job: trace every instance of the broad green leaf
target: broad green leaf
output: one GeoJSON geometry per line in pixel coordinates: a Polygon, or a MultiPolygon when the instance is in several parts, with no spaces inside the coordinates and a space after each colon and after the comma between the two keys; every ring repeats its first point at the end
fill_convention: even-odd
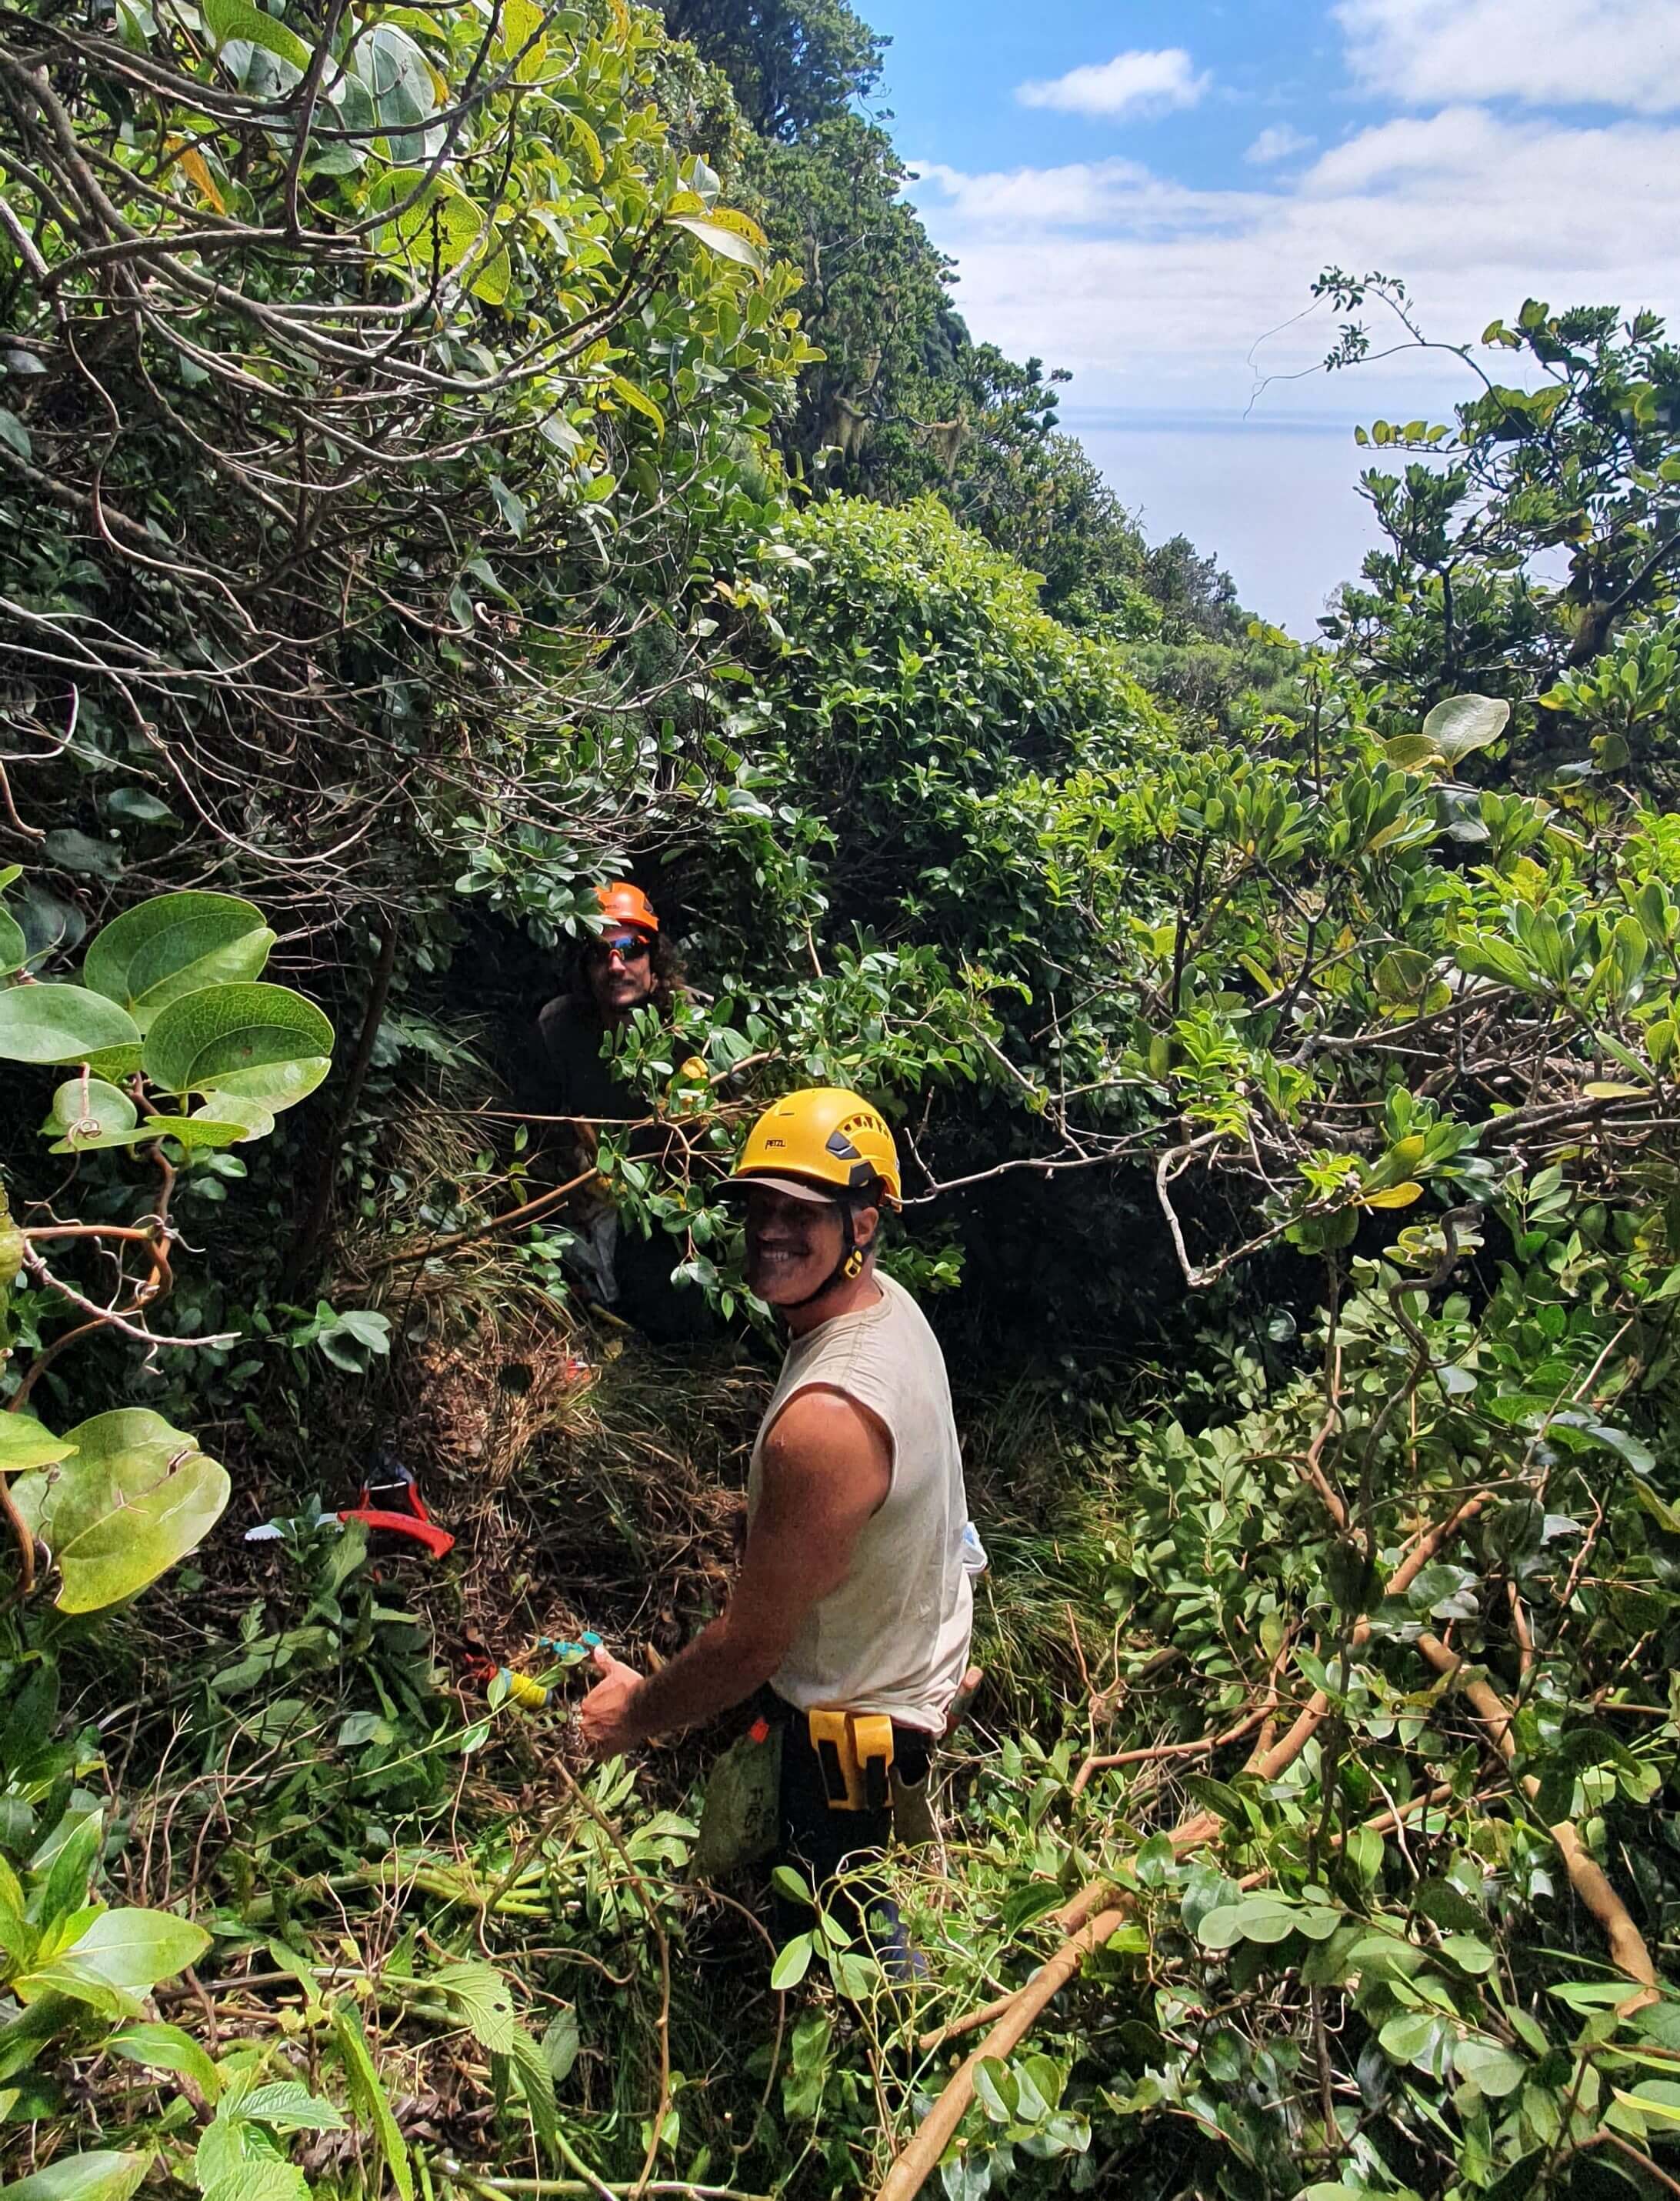
{"type": "Polygon", "coordinates": [[[391,157],[398,163],[425,159],[428,150],[423,129],[438,109],[437,85],[428,63],[414,39],[398,25],[387,20],[376,22],[357,39],[352,66],[368,94],[378,126],[391,135],[391,157]]]}
{"type": "Polygon", "coordinates": [[[875,1959],[851,1952],[843,1952],[830,1957],[831,1974],[837,1991],[849,2000],[861,2001],[867,1998],[880,1979],[880,1969],[875,1959]]]}
{"type": "Polygon", "coordinates": [[[194,2155],[192,2176],[204,2201],[308,2201],[309,2188],[302,2171],[282,2154],[282,2143],[261,2123],[244,2118],[238,2106],[225,2097],[215,2120],[203,2134],[194,2155]]]}
{"type": "Polygon", "coordinates": [[[756,248],[761,254],[767,253],[770,249],[767,233],[757,221],[739,209],[720,205],[714,202],[707,211],[707,219],[720,227],[744,239],[756,248]]]}
{"type": "Polygon", "coordinates": [[[98,1050],[88,1056],[85,1065],[92,1076],[108,1083],[134,1077],[141,1069],[142,1046],[138,1036],[132,1042],[120,1046],[98,1050]]]}
{"type": "Polygon", "coordinates": [[[80,1789],[75,1790],[52,1829],[29,1856],[28,1866],[32,1875],[47,1874],[46,1887],[37,1891],[32,1902],[39,1918],[56,1925],[72,1910],[85,1906],[88,1884],[98,1857],[103,1828],[103,1808],[98,1799],[80,1789]]]}
{"type": "Polygon", "coordinates": [[[134,907],[103,928],[89,948],[83,966],[85,983],[128,1009],[143,1036],[157,1013],[168,1002],[206,987],[254,982],[265,966],[276,937],[255,905],[232,895],[191,891],[162,895],[134,907]]]}
{"type": "Polygon", "coordinates": [[[0,2187],[0,2201],[128,2201],[151,2166],[153,2151],[97,2151],[62,2157],[40,2171],[0,2187]]]}
{"type": "Polygon", "coordinates": [[[106,1080],[89,1076],[85,1080],[79,1077],[66,1080],[55,1089],[48,1124],[79,1143],[90,1143],[108,1133],[132,1129],[138,1121],[138,1109],[132,1098],[106,1080]]]}
{"type": "Polygon", "coordinates": [[[483,258],[475,263],[466,285],[473,295],[486,304],[500,305],[505,302],[512,285],[512,263],[506,248],[493,231],[489,231],[483,258]]]}
{"type": "Polygon", "coordinates": [[[762,275],[766,267],[763,253],[752,239],[723,223],[715,214],[705,217],[685,214],[667,215],[667,225],[684,230],[715,255],[762,275]]]}
{"type": "Polygon", "coordinates": [[[240,2117],[258,2122],[278,2132],[338,2130],[345,2128],[346,2120],[333,2104],[312,2093],[301,2081],[279,2080],[259,2086],[238,2098],[237,2113],[240,2117]]]}
{"type": "Polygon", "coordinates": [[[514,80],[523,84],[536,82],[542,77],[547,60],[547,42],[543,32],[546,14],[537,0],[502,0],[497,48],[503,61],[517,56],[514,68],[514,80]]]}
{"type": "Polygon", "coordinates": [[[8,975],[21,967],[28,956],[27,942],[21,929],[8,912],[0,907],[0,976],[8,975]]]}
{"type": "Polygon", "coordinates": [[[1441,1944],[1442,1953],[1462,1970],[1478,1977],[1491,1969],[1495,1961],[1494,1952],[1486,1942],[1474,1935],[1454,1932],[1445,1936],[1441,1944]]]}
{"type": "Polygon", "coordinates": [[[809,1932],[795,1936],[778,1952],[771,1974],[771,1987],[777,1991],[784,1991],[798,1983],[804,1976],[809,1966],[813,1952],[813,1940],[809,1932]]]}
{"type": "Polygon", "coordinates": [[[1414,1204],[1424,1194],[1421,1183],[1408,1180],[1401,1183],[1365,1194],[1360,1203],[1368,1209],[1379,1210],[1401,1209],[1414,1204]]]}
{"type": "Polygon", "coordinates": [[[1454,945],[1454,955],[1460,968],[1468,974],[1531,990],[1537,983],[1535,971],[1516,948],[1495,936],[1483,934],[1467,936],[1454,945]]]}
{"type": "Polygon", "coordinates": [[[190,2080],[210,2104],[216,2101],[222,2086],[222,2075],[203,2046],[179,2027],[163,2022],[138,2022],[125,2027],[108,2038],[104,2044],[106,2051],[144,2068],[170,2072],[190,2080]]]}
{"type": "Polygon", "coordinates": [[[505,299],[513,275],[506,249],[487,214],[456,186],[442,177],[427,179],[425,170],[402,169],[385,173],[371,196],[374,208],[389,206],[401,210],[374,233],[373,248],[385,256],[400,257],[413,272],[428,274],[433,267],[461,273],[468,290],[488,303],[500,303],[505,299]]]}
{"type": "Polygon", "coordinates": [[[1636,2090],[1612,2089],[1616,2101],[1641,2116],[1654,2120],[1661,2126],[1680,2125],[1680,2088],[1671,2081],[1648,2081],[1636,2090]]]}
{"type": "Polygon", "coordinates": [[[18,1473],[46,1467],[68,1458],[77,1448],[69,1440],[54,1435],[27,1412],[0,1412],[0,1473],[18,1473]]]}
{"type": "Polygon", "coordinates": [[[310,2201],[310,2187],[303,2171],[293,2163],[281,2159],[253,2154],[226,2175],[218,2178],[202,2189],[204,2201],[310,2201]]]}
{"type": "Polygon", "coordinates": [[[58,1951],[48,1962],[12,1984],[20,2000],[27,2003],[50,1991],[91,2002],[95,2008],[133,2007],[138,1997],[196,1962],[210,1945],[211,1936],[203,1928],[170,1912],[121,1908],[102,1911],[69,1947],[58,1951]]]}
{"type": "Polygon", "coordinates": [[[315,1006],[289,989],[266,983],[217,986],[174,1001],[162,1009],[145,1037],[144,1066],[151,1082],[173,1094],[225,1090],[278,1112],[306,1097],[327,1073],[334,1034],[329,1020],[315,1006]]]}
{"type": "MultiPolygon", "coordinates": [[[[201,12],[206,28],[220,50],[232,42],[261,49],[303,76],[310,64],[311,49],[303,39],[273,16],[243,0],[201,0],[201,12]]],[[[236,73],[240,73],[240,65],[235,62],[236,73]]]]}
{"type": "Polygon", "coordinates": [[[97,1051],[132,1045],[139,1036],[138,1028],[126,1011],[97,992],[65,982],[14,985],[0,991],[0,1059],[43,1065],[84,1061],[97,1051]]]}
{"type": "Polygon", "coordinates": [[[532,2128],[543,2147],[551,2154],[557,2151],[558,2128],[555,2081],[550,2067],[537,2042],[521,2028],[515,2028],[508,2060],[514,2079],[529,2111],[532,2128]]]}
{"type": "Polygon", "coordinates": [[[1383,753],[1391,763],[1405,770],[1417,770],[1428,764],[1442,761],[1435,744],[1425,734],[1413,733],[1397,736],[1382,743],[1383,753]]]}
{"type": "Polygon", "coordinates": [[[1442,2075],[1451,2032],[1442,2017],[1431,2011],[1407,2010],[1389,2018],[1380,2029],[1379,2040],[1383,2051],[1394,2062],[1410,2064],[1433,2075],[1442,2075]]]}
{"type": "Polygon", "coordinates": [[[177,814],[167,803],[144,789],[126,786],[115,789],[105,801],[103,806],[105,816],[145,827],[179,824],[177,814]]]}
{"type": "Polygon", "coordinates": [[[193,1121],[238,1126],[241,1139],[261,1138],[273,1131],[275,1120],[273,1112],[256,1099],[226,1091],[212,1090],[206,1095],[203,1106],[193,1112],[193,1121]]]}
{"type": "Polygon", "coordinates": [[[96,1611],[134,1595],[197,1547],[214,1526],[226,1505],[231,1486],[225,1469],[200,1452],[194,1441],[148,1409],[120,1409],[93,1417],[65,1434],[74,1456],[20,1478],[12,1491],[21,1516],[51,1552],[62,1579],[56,1605],[68,1613],[96,1611]]]}
{"type": "Polygon", "coordinates": [[[990,2122],[1007,2126],[1016,2116],[1016,2087],[1008,2066],[1001,2057],[985,2057],[975,2064],[973,2076],[975,2094],[990,2122]]]}
{"type": "MultiPolygon", "coordinates": [[[[228,1147],[251,1135],[244,1124],[201,1108],[189,1117],[169,1114],[156,1114],[128,1129],[85,1137],[73,1134],[53,1143],[50,1152],[66,1153],[150,1145],[167,1136],[191,1152],[228,1147]]],[[[234,1096],[222,1096],[232,1106],[234,1096]]]]}
{"type": "Polygon", "coordinates": [[[569,2006],[561,2010],[548,2025],[542,2038],[541,2049],[555,2082],[563,2082],[575,2064],[580,2046],[580,2034],[576,2009],[569,2006]]]}
{"type": "Polygon", "coordinates": [[[434,1975],[434,1984],[443,1993],[452,2010],[468,2028],[479,2045],[493,2055],[512,2054],[518,2028],[511,1990],[506,1980],[491,1965],[473,1960],[449,1966],[434,1975]]]}
{"type": "Polygon", "coordinates": [[[1195,1930],[1203,1946],[1212,1950],[1226,1950],[1244,1940],[1272,1945],[1285,1940],[1301,1923],[1301,1914],[1294,1906],[1275,1897],[1258,1896],[1209,1911],[1195,1930]]]}
{"type": "Polygon", "coordinates": [[[1436,705],[1424,719],[1423,733],[1449,766],[1455,766],[1464,757],[1492,743],[1502,735],[1512,714],[1509,701],[1472,694],[1450,698],[1436,705]]]}
{"type": "Polygon", "coordinates": [[[1381,999],[1395,1003],[1413,1001],[1422,993],[1434,970],[1436,959],[1419,950],[1401,948],[1388,952],[1378,962],[1373,977],[1376,989],[1381,999]]]}
{"type": "Polygon", "coordinates": [[[45,835],[44,853],[55,866],[65,871],[110,882],[121,877],[124,868],[121,849],[109,839],[97,838],[73,828],[60,828],[45,835]]]}
{"type": "Polygon", "coordinates": [[[1454,2050],[1454,2064],[1459,2077],[1472,2084],[1489,2098],[1501,2098],[1513,2092],[1527,2074],[1529,2067],[1524,2058],[1501,2045],[1473,2037],[1457,2041],[1454,2050]]]}

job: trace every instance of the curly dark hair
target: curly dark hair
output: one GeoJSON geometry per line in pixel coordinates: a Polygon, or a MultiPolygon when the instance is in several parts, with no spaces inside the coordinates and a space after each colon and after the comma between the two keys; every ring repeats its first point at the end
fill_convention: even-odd
{"type": "MultiPolygon", "coordinates": [[[[661,932],[652,936],[650,962],[655,987],[647,1004],[663,1016],[668,1013],[675,999],[684,989],[685,973],[682,960],[673,942],[661,932]]],[[[572,999],[579,1007],[591,1013],[599,1013],[587,971],[589,952],[593,938],[579,942],[573,961],[571,983],[572,999]]]]}

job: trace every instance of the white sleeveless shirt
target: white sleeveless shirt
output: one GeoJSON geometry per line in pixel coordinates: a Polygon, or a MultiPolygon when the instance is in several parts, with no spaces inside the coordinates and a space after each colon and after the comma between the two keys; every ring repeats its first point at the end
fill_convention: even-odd
{"type": "Polygon", "coordinates": [[[823,1706],[888,1715],[902,1724],[938,1734],[967,1664],[972,1623],[972,1594],[961,1555],[967,1510],[960,1454],[943,1359],[931,1329],[912,1297],[890,1278],[878,1275],[879,1301],[831,1318],[792,1342],[754,1446],[749,1480],[749,1523],[759,1505],[765,1441],[788,1403],[812,1387],[834,1390],[869,1411],[889,1434],[892,1453],[890,1494],[858,1535],[848,1579],[811,1610],[771,1684],[779,1697],[802,1709],[823,1706]]]}

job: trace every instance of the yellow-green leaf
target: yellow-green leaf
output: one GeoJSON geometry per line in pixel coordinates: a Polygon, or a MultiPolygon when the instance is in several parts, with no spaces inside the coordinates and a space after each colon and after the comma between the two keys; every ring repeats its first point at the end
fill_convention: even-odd
{"type": "Polygon", "coordinates": [[[753,240],[719,219],[715,213],[707,217],[685,214],[667,215],[668,224],[688,232],[716,255],[746,267],[759,276],[764,273],[763,252],[753,240]]]}
{"type": "Polygon", "coordinates": [[[1383,752],[1389,761],[1402,769],[1411,771],[1442,761],[1436,745],[1428,737],[1419,733],[1411,733],[1396,737],[1382,743],[1383,752]]]}
{"type": "Polygon", "coordinates": [[[534,83],[542,77],[547,62],[547,42],[543,32],[547,15],[535,0],[502,0],[500,49],[504,58],[518,57],[513,72],[516,81],[524,84],[534,83]]]}
{"type": "Polygon", "coordinates": [[[651,421],[661,437],[665,433],[666,420],[661,408],[649,396],[623,375],[615,373],[610,377],[609,385],[614,396],[629,407],[651,421]]]}
{"type": "Polygon", "coordinates": [[[1416,1181],[1408,1180],[1401,1183],[1365,1195],[1361,1203],[1367,1208],[1389,1210],[1405,1208],[1415,1203],[1423,1194],[1423,1186],[1416,1181]]]}

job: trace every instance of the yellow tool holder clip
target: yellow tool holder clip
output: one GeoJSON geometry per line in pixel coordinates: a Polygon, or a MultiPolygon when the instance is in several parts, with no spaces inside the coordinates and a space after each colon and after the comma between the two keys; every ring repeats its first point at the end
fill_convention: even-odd
{"type": "Polygon", "coordinates": [[[895,1753],[892,1723],[889,1717],[819,1708],[808,1713],[808,1734],[820,1764],[829,1809],[844,1811],[884,1811],[890,1804],[889,1776],[895,1753]]]}

